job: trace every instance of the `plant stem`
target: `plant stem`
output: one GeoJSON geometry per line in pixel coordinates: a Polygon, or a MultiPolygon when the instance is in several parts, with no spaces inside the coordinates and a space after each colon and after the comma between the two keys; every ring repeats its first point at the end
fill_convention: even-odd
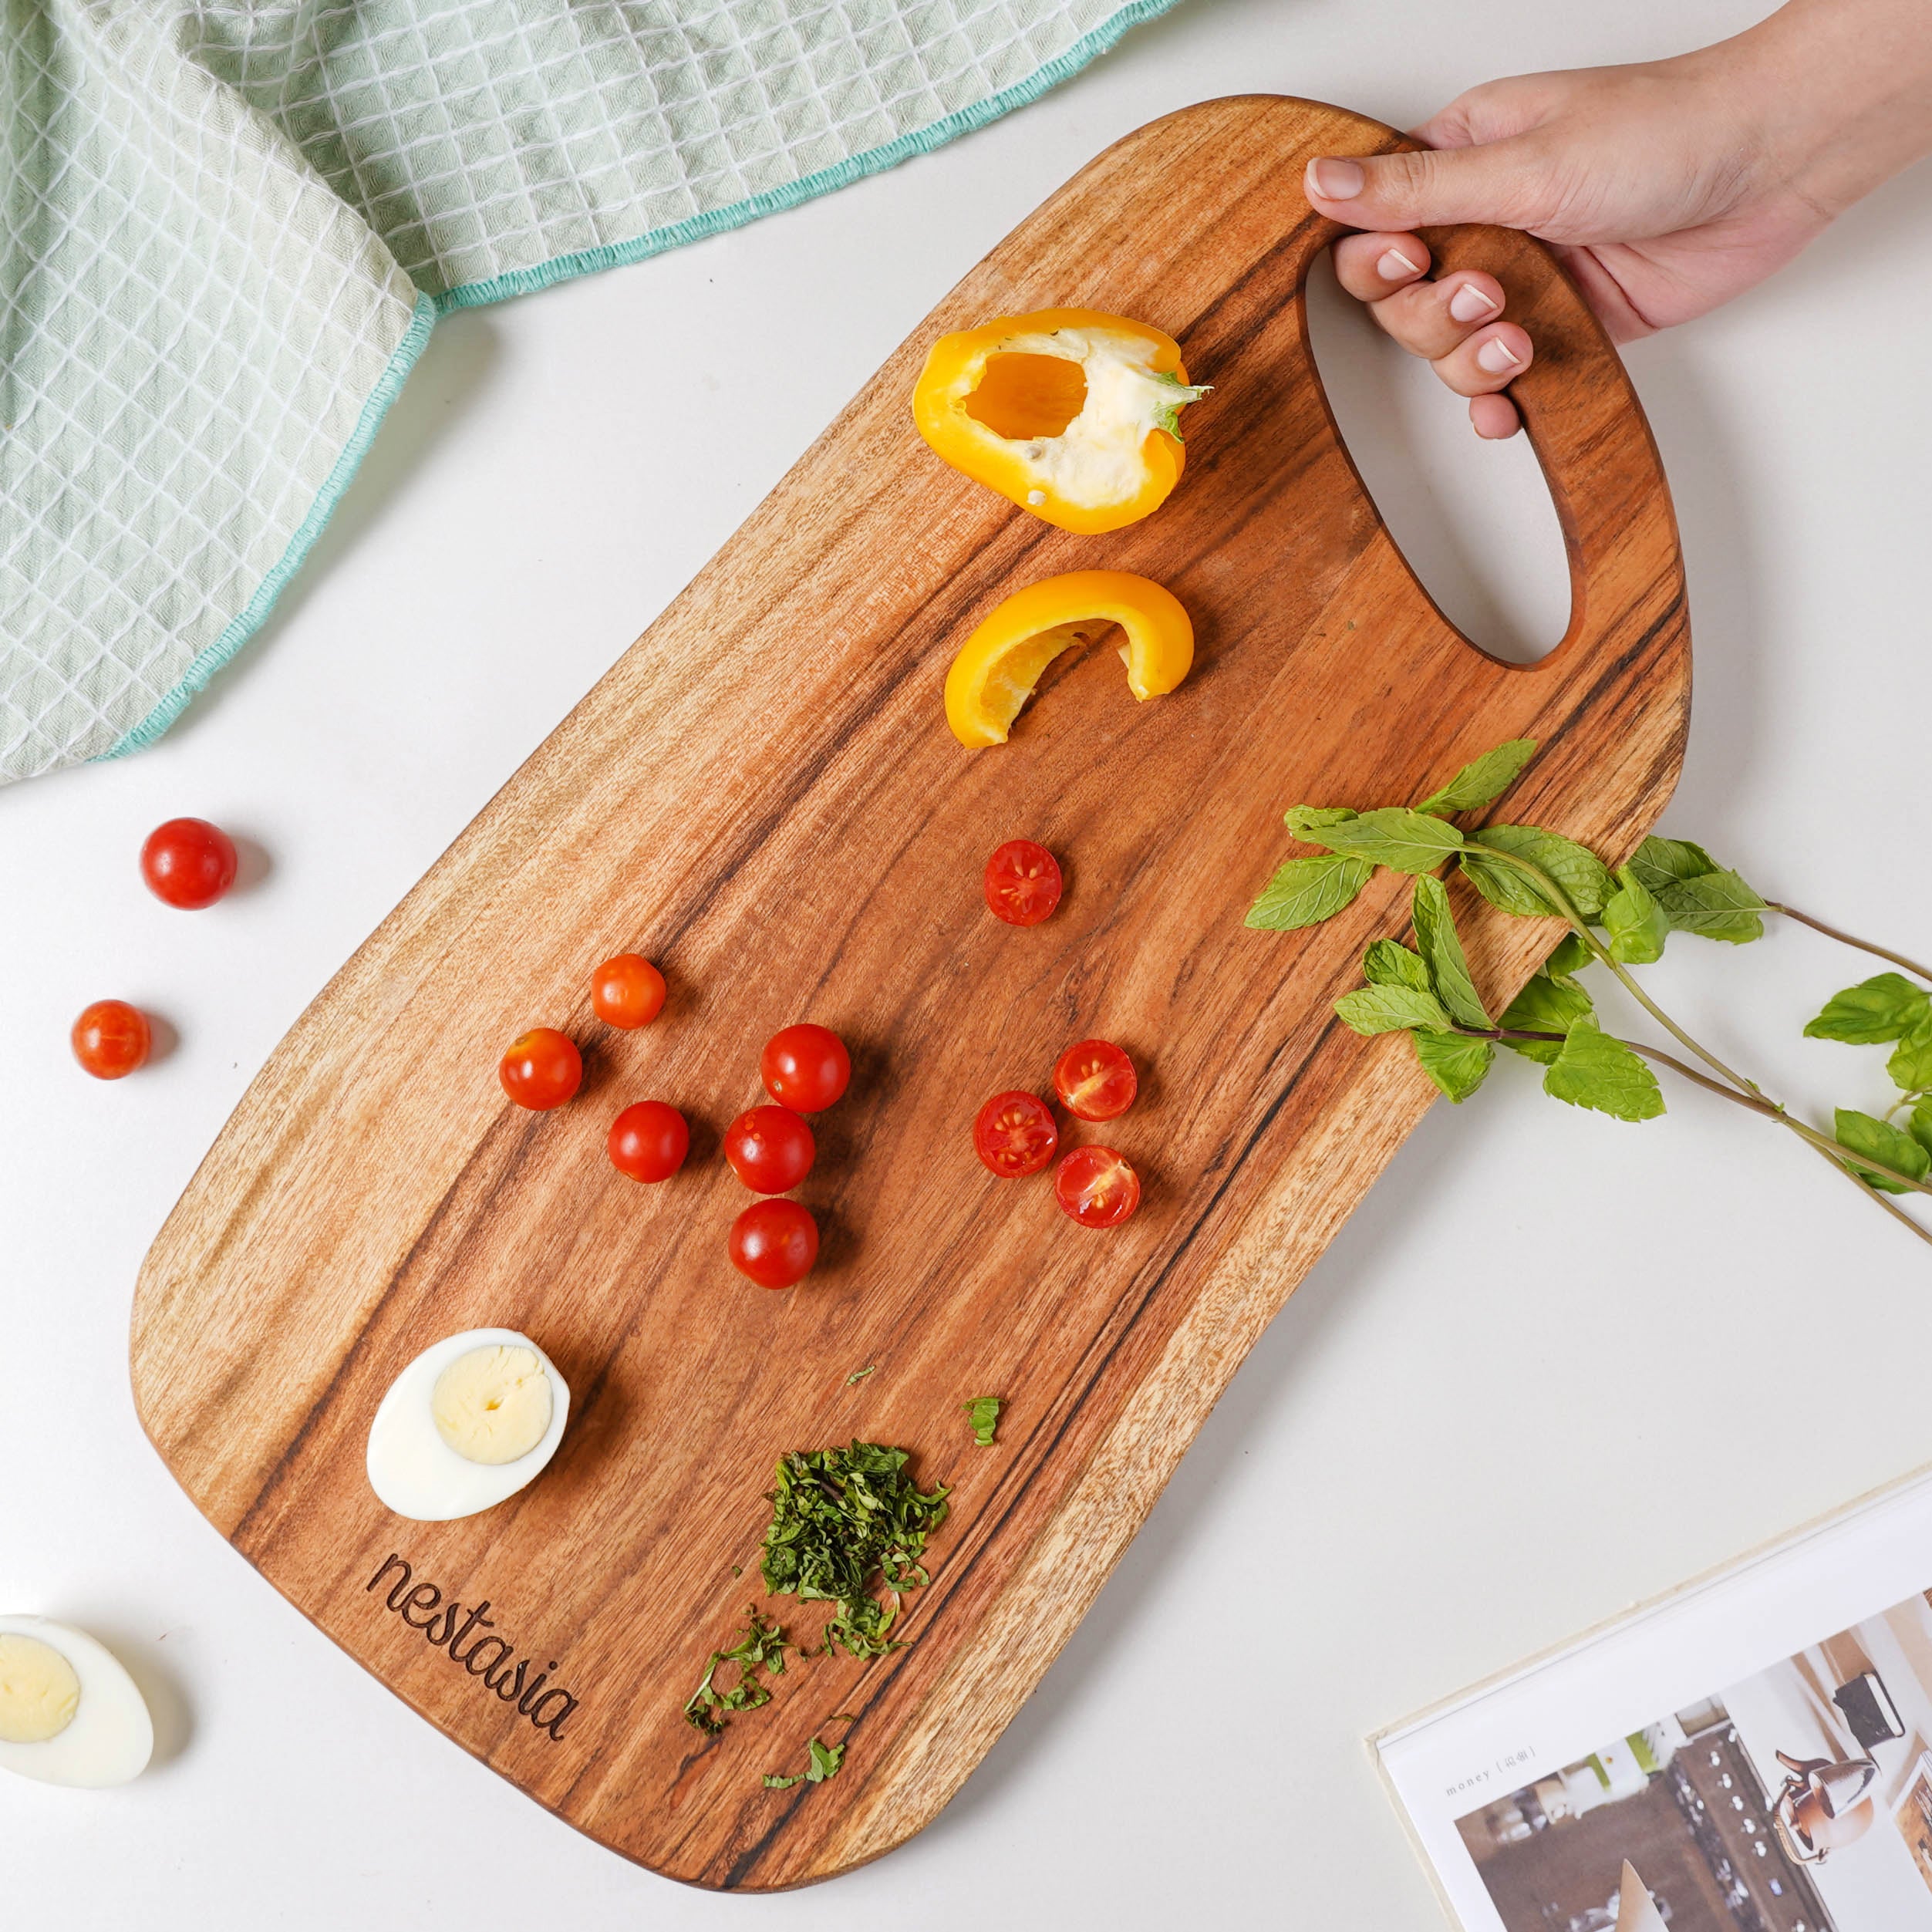
{"type": "Polygon", "coordinates": [[[1932,969],[1907,956],[1853,936],[1786,905],[1767,901],[1765,909],[1784,915],[1849,946],[1897,965],[1932,985],[1932,969]]]}

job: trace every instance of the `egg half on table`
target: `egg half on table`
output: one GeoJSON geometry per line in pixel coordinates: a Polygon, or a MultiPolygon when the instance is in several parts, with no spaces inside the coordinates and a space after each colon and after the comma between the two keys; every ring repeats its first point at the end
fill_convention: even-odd
{"type": "Polygon", "coordinates": [[[528,1338],[512,1330],[490,1328],[466,1331],[432,1345],[402,1371],[384,1396],[371,1425],[366,1457],[369,1480],[378,1499],[398,1515],[417,1521],[450,1521],[489,1509],[524,1488],[548,1465],[561,1438],[568,1415],[568,1389],[552,1363],[528,1338]]]}
{"type": "Polygon", "coordinates": [[[51,1785],[99,1789],[126,1783],[147,1768],[154,1743],[151,1719],[143,1696],[124,1667],[96,1640],[77,1630],[39,1617],[0,1617],[0,1767],[51,1785]]]}

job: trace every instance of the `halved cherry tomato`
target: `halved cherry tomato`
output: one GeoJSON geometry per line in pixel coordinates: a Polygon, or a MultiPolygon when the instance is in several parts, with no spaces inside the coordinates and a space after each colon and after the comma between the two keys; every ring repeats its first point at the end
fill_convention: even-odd
{"type": "Polygon", "coordinates": [[[819,1244],[818,1230],[814,1216],[797,1202],[769,1198],[754,1203],[736,1217],[730,1233],[727,1250],[733,1266],[758,1285],[774,1290],[789,1287],[805,1276],[816,1261],[819,1244]]]}
{"type": "Polygon", "coordinates": [[[71,1044],[78,1063],[90,1075],[105,1081],[121,1078],[146,1062],[151,1048],[151,1032],[148,1020],[138,1009],[118,999],[93,1002],[82,1012],[71,1030],[71,1044]]]}
{"type": "Polygon", "coordinates": [[[191,817],[167,821],[148,835],[140,853],[141,869],[148,887],[166,903],[179,909],[202,909],[220,899],[232,886],[238,868],[238,851],[227,834],[208,821],[191,817]]]}
{"type": "Polygon", "coordinates": [[[1054,1175],[1054,1195],[1061,1209],[1084,1227],[1110,1228],[1122,1222],[1134,1213],[1141,1202],[1141,1185],[1133,1168],[1118,1151],[1100,1145],[1083,1145],[1071,1151],[1060,1162],[1054,1175]]]}
{"type": "Polygon", "coordinates": [[[1064,1052],[1054,1070],[1054,1087],[1061,1104],[1077,1118],[1094,1123],[1113,1119],[1126,1112],[1136,1096],[1138,1083],[1134,1065],[1124,1051],[1104,1040],[1091,1039],[1080,1042],[1064,1052]]]}
{"type": "Polygon", "coordinates": [[[568,1037],[554,1029],[538,1027],[520,1037],[505,1053],[499,1065],[499,1077],[504,1091],[516,1104],[534,1111],[546,1111],[566,1102],[578,1091],[583,1069],[578,1049],[568,1037]]]}
{"type": "Polygon", "coordinates": [[[1021,926],[1035,926],[1050,916],[1058,904],[1064,888],[1060,869],[1051,851],[1031,840],[1016,839],[1000,845],[986,863],[983,894],[989,909],[1005,922],[1021,926]]]}
{"type": "Polygon", "coordinates": [[[761,1055],[760,1070],[764,1084],[774,1101],[799,1113],[814,1113],[831,1107],[845,1094],[850,1080],[851,1064],[847,1049],[837,1035],[822,1026],[802,1022],[784,1028],[767,1044],[761,1055]]]}
{"type": "Polygon", "coordinates": [[[972,1130],[975,1150],[983,1165],[1000,1178],[1018,1178],[1039,1172],[1051,1162],[1057,1145],[1057,1129],[1050,1111],[1043,1101],[1030,1093],[1013,1090],[996,1095],[981,1108],[972,1130]]]}
{"type": "Polygon", "coordinates": [[[639,955],[625,953],[606,960],[596,969],[592,977],[592,1005],[598,1017],[609,1025],[627,1030],[641,1027],[656,1018],[664,1004],[667,987],[663,975],[655,966],[639,955]]]}
{"type": "Polygon", "coordinates": [[[781,1194],[798,1185],[809,1172],[815,1157],[815,1144],[811,1128],[800,1115],[785,1107],[764,1105],[749,1110],[732,1122],[723,1138],[727,1158],[741,1182],[758,1193],[770,1195],[781,1194]]]}
{"type": "Polygon", "coordinates": [[[690,1137],[687,1123],[676,1109],[662,1101],[648,1101],[632,1104],[618,1114],[610,1130],[607,1142],[610,1158],[619,1171],[640,1182],[653,1183],[666,1180],[680,1168],[688,1152],[690,1137]]]}

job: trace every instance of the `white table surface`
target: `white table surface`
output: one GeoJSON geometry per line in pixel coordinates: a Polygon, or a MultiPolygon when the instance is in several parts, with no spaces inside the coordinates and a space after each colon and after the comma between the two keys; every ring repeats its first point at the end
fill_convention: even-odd
{"type": "MultiPolygon", "coordinates": [[[[124,1367],[129,1293],[143,1249],[252,1074],[307,1000],[587,687],[698,568],[941,292],[1047,193],[1113,139],[1166,110],[1230,91],[1299,91],[1410,123],[1463,86],[1500,72],[1653,55],[1742,25],[1752,0],[1631,0],[1616,8],[1486,0],[1190,0],[1040,105],[888,174],[697,248],[443,324],[318,551],[265,632],[157,750],[0,794],[0,1005],[8,1027],[0,1142],[0,1609],[62,1616],[109,1640],[150,1692],[162,1740],[155,1769],[125,1792],[93,1796],[0,1779],[9,1927],[553,1924],[612,1927],[1435,1927],[1438,1912],[1364,1748],[1367,1733],[1932,1456],[1932,1257],[1770,1128],[1695,1093],[1641,1129],[1558,1107],[1514,1060],[1470,1105],[1433,1112],[1259,1345],[1064,1657],[946,1813],[899,1853],[827,1888],[729,1901],[661,1881],[577,1836],[430,1730],[309,1627],[204,1525],[143,1440],[124,1367]],[[205,915],[180,915],[147,896],[134,864],[145,831],[177,813],[207,814],[260,844],[266,879],[205,915]],[[167,1015],[180,1041],[160,1064],[118,1086],[80,1076],[65,1036],[82,1003],[111,993],[167,1015]]],[[[1932,687],[1926,589],[1932,173],[1883,191],[1768,288],[1628,356],[1674,480],[1692,585],[1698,696],[1687,771],[1665,828],[1701,839],[1770,892],[1922,955],[1932,951],[1924,793],[1932,687]]],[[[1410,527],[1444,497],[1459,521],[1415,540],[1458,611],[1555,629],[1553,524],[1522,447],[1477,447],[1453,403],[1391,353],[1354,359],[1376,477],[1413,466],[1410,527]]],[[[1679,942],[1650,977],[1668,1003],[1813,1111],[1883,1097],[1882,1054],[1799,1039],[1801,1023],[1862,962],[1791,929],[1748,949],[1679,942]]]]}

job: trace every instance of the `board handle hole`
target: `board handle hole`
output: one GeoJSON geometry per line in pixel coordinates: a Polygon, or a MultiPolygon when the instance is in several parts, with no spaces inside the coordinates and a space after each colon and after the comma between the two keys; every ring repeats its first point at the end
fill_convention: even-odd
{"type": "Polygon", "coordinates": [[[1461,634],[1495,657],[1522,664],[1539,660],[1563,639],[1570,622],[1572,595],[1568,561],[1556,507],[1526,434],[1499,443],[1479,440],[1469,427],[1465,403],[1446,389],[1425,362],[1399,349],[1377,325],[1364,305],[1341,292],[1325,251],[1310,268],[1305,302],[1310,348],[1347,448],[1389,531],[1418,581],[1461,634]]]}

